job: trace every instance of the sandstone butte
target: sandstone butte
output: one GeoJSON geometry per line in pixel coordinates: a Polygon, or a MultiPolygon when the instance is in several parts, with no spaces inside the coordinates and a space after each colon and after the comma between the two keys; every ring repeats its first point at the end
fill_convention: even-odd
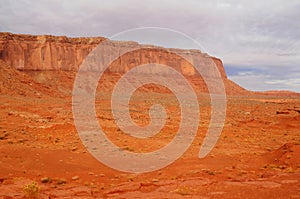
{"type": "MultiPolygon", "coordinates": [[[[257,94],[277,96],[300,96],[298,93],[287,91],[276,91],[256,92],[248,91],[229,79],[228,79],[221,59],[214,57],[195,49],[175,49],[165,48],[157,46],[140,44],[133,41],[112,41],[102,37],[83,37],[71,38],[64,36],[41,35],[15,34],[7,32],[0,32],[0,59],[4,61],[8,66],[18,70],[30,72],[47,71],[55,71],[76,72],[89,53],[98,46],[101,42],[108,41],[103,52],[97,54],[100,60],[109,57],[112,51],[118,49],[119,51],[133,47],[142,49],[133,51],[121,56],[112,63],[106,71],[110,73],[125,73],[132,68],[139,65],[151,63],[163,64],[174,68],[182,74],[188,77],[191,82],[198,87],[200,92],[208,92],[205,82],[202,77],[210,78],[221,77],[225,86],[226,93],[230,95],[250,95],[257,94]],[[192,64],[193,60],[204,61],[201,65],[204,72],[200,76],[192,64]],[[218,74],[204,63],[208,59],[212,60],[218,70],[218,74]],[[178,54],[189,58],[189,62],[178,54]]],[[[152,69],[148,71],[141,71],[144,73],[160,73],[159,69],[152,69]]]]}
{"type": "MultiPolygon", "coordinates": [[[[92,37],[70,38],[63,36],[39,35],[14,34],[6,32],[0,32],[0,59],[4,61],[8,65],[18,70],[31,71],[77,71],[80,66],[88,54],[99,44],[107,39],[103,37],[92,37]]],[[[208,58],[214,62],[225,85],[227,94],[249,94],[249,92],[228,79],[221,59],[206,54],[198,50],[171,49],[148,45],[142,45],[132,41],[111,41],[105,48],[104,52],[100,56],[110,56],[111,50],[115,50],[116,44],[120,50],[132,46],[143,48],[143,49],[130,52],[120,57],[110,65],[108,72],[117,73],[124,73],[136,66],[149,63],[157,63],[172,66],[182,74],[189,77],[193,83],[201,87],[200,91],[208,92],[202,78],[199,78],[199,74],[191,64],[181,57],[169,51],[189,56],[192,60],[196,59],[200,60],[204,60],[208,58]]],[[[216,75],[214,71],[206,67],[205,74],[210,78],[214,78],[216,75]]],[[[151,71],[158,72],[153,69],[151,71]]],[[[204,62],[203,67],[206,66],[204,62]]]]}
{"type": "MultiPolygon", "coordinates": [[[[4,60],[9,65],[21,70],[52,70],[77,71],[80,65],[86,57],[95,47],[106,39],[105,37],[75,38],[69,38],[65,36],[59,36],[43,35],[37,36],[6,33],[0,33],[0,58],[4,60]]],[[[181,69],[181,71],[184,75],[193,76],[195,72],[191,64],[170,52],[170,49],[146,45],[142,45],[132,41],[122,42],[115,41],[110,43],[112,45],[117,45],[119,49],[125,48],[129,46],[146,47],[152,47],[148,50],[140,50],[132,53],[133,56],[127,57],[123,60],[122,57],[120,61],[115,63],[118,67],[115,72],[126,72],[129,70],[128,65],[136,65],[144,63],[159,63],[173,66],[181,69]]],[[[171,49],[174,51],[179,51],[184,54],[188,54],[194,59],[198,57],[207,57],[207,53],[202,53],[198,50],[191,50],[171,49]]],[[[217,66],[222,77],[226,79],[226,74],[221,60],[210,56],[217,66]]],[[[114,46],[106,46],[105,52],[99,56],[109,56],[109,55],[114,46]]]]}

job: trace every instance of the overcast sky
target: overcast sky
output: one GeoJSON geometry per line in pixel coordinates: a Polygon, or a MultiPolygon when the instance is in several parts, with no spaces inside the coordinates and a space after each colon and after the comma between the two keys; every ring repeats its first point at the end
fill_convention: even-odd
{"type": "MultiPolygon", "coordinates": [[[[242,0],[153,0],[112,0],[108,1],[100,0],[40,0],[36,1],[30,0],[0,0],[0,31],[18,33],[63,35],[72,36],[100,36],[109,37],[122,31],[146,26],[168,28],[180,31],[198,41],[206,52],[222,59],[230,79],[251,90],[292,90],[300,92],[300,0],[242,0]]],[[[193,46],[185,45],[175,41],[166,46],[175,47],[193,48],[193,46]]],[[[138,41],[143,42],[143,38],[137,38],[138,41]]]]}

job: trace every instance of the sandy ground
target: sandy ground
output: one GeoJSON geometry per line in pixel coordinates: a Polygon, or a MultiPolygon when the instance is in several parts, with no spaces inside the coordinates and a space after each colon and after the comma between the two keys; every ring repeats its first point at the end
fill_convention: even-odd
{"type": "MultiPolygon", "coordinates": [[[[43,79],[35,74],[35,82],[27,76],[13,88],[7,86],[12,80],[3,83],[0,99],[0,198],[28,198],[32,197],[41,198],[300,198],[300,97],[278,97],[253,95],[249,96],[228,96],[226,122],[221,136],[216,146],[208,156],[202,159],[198,159],[198,152],[208,127],[210,115],[209,97],[205,94],[198,94],[198,99],[201,110],[199,129],[191,147],[185,152],[183,156],[172,164],[160,170],[148,173],[138,174],[127,173],[114,170],[97,161],[86,149],[79,138],[73,120],[71,91],[72,77],[65,86],[62,82],[68,82],[68,77],[54,85],[41,84],[43,79]],[[39,191],[26,187],[34,182],[39,191]],[[23,92],[19,87],[26,88],[23,92]]],[[[148,121],[147,109],[153,102],[163,104],[167,111],[169,118],[162,132],[147,140],[140,140],[126,135],[119,130],[111,114],[109,92],[103,92],[96,98],[96,106],[99,123],[103,128],[110,139],[123,150],[138,152],[146,152],[156,150],[172,140],[178,128],[180,120],[180,111],[175,96],[168,92],[155,92],[148,89],[142,89],[136,92],[130,103],[131,115],[136,124],[146,125],[148,121]]]]}

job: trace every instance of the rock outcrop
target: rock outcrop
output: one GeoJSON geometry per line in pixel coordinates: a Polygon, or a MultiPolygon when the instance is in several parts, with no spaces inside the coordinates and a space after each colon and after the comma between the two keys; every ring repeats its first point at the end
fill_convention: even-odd
{"type": "MultiPolygon", "coordinates": [[[[70,38],[63,36],[57,36],[43,35],[39,36],[4,33],[0,33],[0,59],[4,60],[9,65],[20,70],[52,70],[73,71],[77,71],[80,66],[86,57],[97,45],[106,40],[104,37],[80,38],[70,38]]],[[[222,77],[223,78],[227,78],[222,62],[220,59],[210,56],[197,50],[170,49],[159,47],[141,45],[135,42],[119,42],[111,42],[99,56],[105,57],[110,56],[111,51],[116,49],[116,44],[120,50],[121,50],[131,45],[143,48],[139,50],[133,51],[123,55],[113,62],[108,70],[110,72],[114,72],[121,73],[126,72],[131,68],[140,64],[157,63],[171,66],[178,70],[183,74],[189,76],[195,76],[197,73],[191,63],[176,54],[184,54],[191,57],[191,62],[196,59],[201,62],[204,59],[203,66],[204,68],[206,66],[205,59],[210,58],[214,61],[222,77]]],[[[216,76],[215,71],[207,69],[205,69],[205,74],[212,77],[216,76]]],[[[158,72],[154,67],[145,73],[154,73],[158,72]]],[[[91,66],[91,70],[96,69],[91,66]]],[[[98,67],[97,64],[93,67],[98,67]]]]}
{"type": "Polygon", "coordinates": [[[39,36],[27,35],[23,35],[7,33],[0,33],[0,58],[6,62],[9,65],[22,70],[77,70],[82,61],[93,48],[98,44],[105,39],[101,37],[93,38],[68,38],[64,36],[53,36],[45,35],[39,36]]]}

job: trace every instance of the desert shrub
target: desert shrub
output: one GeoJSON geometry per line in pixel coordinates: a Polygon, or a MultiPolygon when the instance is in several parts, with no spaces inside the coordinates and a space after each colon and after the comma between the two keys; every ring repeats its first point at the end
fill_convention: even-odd
{"type": "Polygon", "coordinates": [[[24,186],[23,188],[24,194],[25,192],[26,197],[31,198],[37,198],[38,196],[38,192],[39,194],[40,189],[37,183],[35,182],[31,182],[33,183],[30,183],[24,186]]]}

